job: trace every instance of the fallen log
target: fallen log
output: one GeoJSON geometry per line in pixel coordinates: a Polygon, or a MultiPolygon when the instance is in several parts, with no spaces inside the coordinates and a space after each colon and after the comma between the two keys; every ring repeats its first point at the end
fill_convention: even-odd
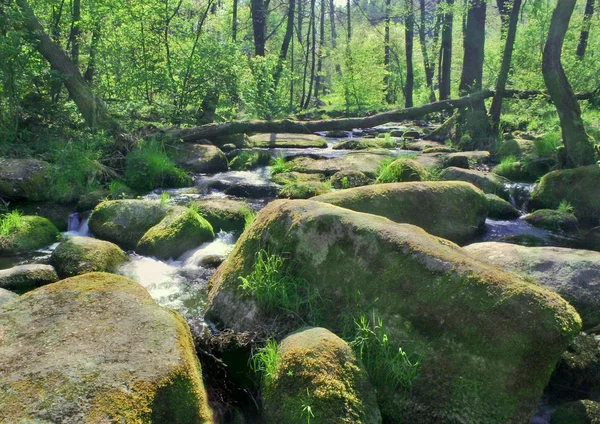
{"type": "MultiPolygon", "coordinates": [[[[223,136],[242,133],[299,133],[308,134],[322,131],[343,130],[351,130],[355,128],[368,128],[392,122],[399,122],[404,120],[420,118],[428,114],[432,113],[469,107],[472,104],[487,98],[493,97],[495,91],[489,90],[484,90],[456,99],[450,99],[431,103],[420,106],[385,112],[365,117],[356,117],[322,120],[298,121],[289,119],[266,121],[235,121],[224,123],[213,123],[187,129],[171,129],[164,131],[163,135],[172,140],[181,140],[185,142],[195,142],[202,139],[210,139],[223,136]]],[[[527,99],[542,95],[549,98],[547,92],[535,90],[520,91],[514,90],[506,90],[504,96],[508,98],[527,99]]],[[[594,94],[588,93],[579,93],[577,98],[588,99],[594,94]]]]}

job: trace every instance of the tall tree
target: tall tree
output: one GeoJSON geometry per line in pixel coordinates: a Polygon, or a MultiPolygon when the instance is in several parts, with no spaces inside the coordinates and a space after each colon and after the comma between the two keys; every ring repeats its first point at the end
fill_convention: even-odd
{"type": "Polygon", "coordinates": [[[58,45],[51,40],[42,27],[30,6],[27,0],[15,0],[22,13],[23,23],[28,33],[35,42],[35,46],[39,52],[49,63],[52,69],[60,73],[63,78],[63,82],[68,91],[71,98],[75,103],[86,122],[93,129],[103,129],[116,135],[119,130],[116,123],[109,114],[101,97],[94,94],[73,62],[58,45]]]}
{"type": "Polygon", "coordinates": [[[412,107],[413,105],[414,70],[413,65],[414,28],[414,9],[413,0],[405,0],[406,2],[405,40],[406,70],[406,77],[404,93],[405,97],[405,107],[412,107]]]}
{"type": "Polygon", "coordinates": [[[427,47],[426,32],[426,9],[425,0],[419,0],[420,4],[420,14],[419,37],[423,59],[426,82],[426,85],[430,93],[429,98],[430,102],[435,102],[436,100],[435,93],[433,89],[433,77],[434,71],[433,66],[430,60],[427,47]]]}
{"type": "Polygon", "coordinates": [[[565,35],[577,0],[558,0],[551,19],[548,35],[544,49],[542,63],[542,70],[545,84],[558,112],[561,126],[563,141],[565,148],[567,166],[574,167],[594,164],[596,160],[594,146],[592,141],[585,131],[578,102],[564,72],[561,62],[561,53],[565,35]]]}
{"type": "Polygon", "coordinates": [[[390,62],[390,32],[391,10],[391,0],[385,0],[385,12],[384,35],[384,66],[385,70],[384,81],[384,88],[386,91],[386,101],[389,105],[393,103],[393,94],[391,89],[390,78],[391,69],[390,62]]]}
{"type": "Polygon", "coordinates": [[[463,94],[481,90],[482,84],[485,40],[486,0],[469,0],[469,5],[467,15],[467,19],[463,41],[464,53],[462,70],[459,91],[463,94]]]}
{"type": "Polygon", "coordinates": [[[326,0],[321,0],[320,9],[319,43],[318,56],[317,73],[316,78],[315,93],[315,97],[318,103],[320,93],[325,95],[324,84],[323,65],[323,61],[325,53],[325,16],[326,0]]]}
{"type": "Polygon", "coordinates": [[[495,92],[490,109],[491,134],[498,134],[502,104],[503,95],[508,77],[516,35],[516,31],[521,4],[521,0],[512,0],[507,32],[501,67],[495,89],[495,92]]]}
{"type": "Polygon", "coordinates": [[[440,52],[441,63],[439,77],[439,100],[445,100],[450,98],[451,84],[451,71],[452,49],[452,42],[453,20],[454,20],[453,11],[454,0],[445,0],[438,5],[443,9],[442,25],[441,54],[440,52]]]}
{"type": "Polygon", "coordinates": [[[81,17],[81,7],[80,0],[73,0],[72,5],[72,22],[70,34],[69,39],[71,46],[71,58],[76,67],[79,63],[79,44],[81,33],[80,25],[81,17]]]}
{"type": "Polygon", "coordinates": [[[238,21],[237,17],[238,11],[238,0],[233,0],[232,15],[232,40],[234,43],[237,41],[238,21]]]}
{"type": "Polygon", "coordinates": [[[253,31],[255,48],[255,56],[265,56],[265,44],[266,40],[265,36],[266,22],[266,0],[251,0],[251,10],[253,31]]]}
{"type": "Polygon", "coordinates": [[[584,59],[587,47],[587,42],[591,25],[591,21],[594,11],[594,4],[596,0],[587,0],[585,8],[583,24],[581,30],[579,42],[577,47],[576,54],[579,59],[584,59]]]}
{"type": "Polygon", "coordinates": [[[280,77],[283,69],[283,62],[286,60],[291,40],[292,40],[294,28],[295,0],[289,0],[288,3],[287,21],[286,30],[282,44],[279,56],[279,60],[277,66],[274,76],[274,82],[276,88],[279,82],[280,77]]]}
{"type": "MultiPolygon", "coordinates": [[[[308,88],[308,94],[307,94],[303,108],[306,109],[309,107],[315,80],[316,53],[316,0],[311,0],[311,18],[309,28],[309,32],[311,32],[311,40],[312,42],[310,46],[311,54],[311,70],[308,88]]],[[[309,45],[307,42],[307,49],[309,49],[309,45]]]]}

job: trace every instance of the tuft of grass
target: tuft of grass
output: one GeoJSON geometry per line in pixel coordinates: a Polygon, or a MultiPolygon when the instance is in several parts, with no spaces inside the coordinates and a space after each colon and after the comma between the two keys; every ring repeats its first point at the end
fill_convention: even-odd
{"type": "Polygon", "coordinates": [[[109,197],[112,199],[124,199],[129,197],[131,191],[129,187],[123,183],[116,180],[110,182],[108,187],[109,191],[109,197]]]}
{"type": "MultiPolygon", "coordinates": [[[[163,191],[164,192],[161,192],[160,200],[160,204],[162,205],[166,205],[170,203],[172,199],[171,195],[167,192],[163,191]]],[[[193,203],[192,205],[195,206],[193,203]]],[[[193,206],[190,206],[190,207],[191,208],[193,206]]]]}
{"type": "Polygon", "coordinates": [[[559,204],[558,208],[556,209],[560,212],[569,213],[571,214],[574,213],[575,209],[567,200],[562,200],[559,204]]]}
{"type": "Polygon", "coordinates": [[[409,180],[413,180],[413,176],[416,178],[424,179],[425,175],[419,175],[405,164],[401,162],[396,162],[401,158],[414,159],[416,155],[400,155],[394,158],[386,158],[379,167],[376,173],[376,183],[386,183],[399,182],[409,180]]]}
{"type": "Polygon", "coordinates": [[[355,320],[356,335],[350,344],[363,362],[372,380],[379,386],[397,389],[402,388],[407,392],[411,390],[413,382],[417,376],[420,364],[420,360],[411,359],[402,348],[394,349],[391,344],[382,321],[374,312],[371,320],[364,315],[360,316],[359,320],[355,320]]]}
{"type": "Polygon", "coordinates": [[[10,212],[5,214],[0,217],[0,237],[6,237],[10,235],[13,231],[20,228],[24,223],[23,217],[22,213],[18,210],[14,210],[10,212]]]}
{"type": "Polygon", "coordinates": [[[269,339],[264,347],[258,349],[251,357],[251,369],[257,373],[263,373],[264,379],[267,383],[273,380],[276,376],[280,360],[277,343],[274,339],[269,339]]]}
{"type": "Polygon", "coordinates": [[[273,175],[286,172],[289,172],[289,168],[290,168],[288,163],[283,155],[278,155],[276,158],[272,159],[271,164],[272,168],[271,169],[271,174],[273,175]]]}
{"type": "Polygon", "coordinates": [[[562,137],[560,132],[556,131],[547,134],[540,138],[534,140],[534,151],[535,155],[541,158],[547,158],[551,157],[554,153],[562,144],[562,137]]]}
{"type": "Polygon", "coordinates": [[[262,166],[267,166],[271,162],[271,158],[269,154],[265,152],[257,151],[243,151],[235,157],[231,161],[229,165],[231,169],[236,170],[246,170],[262,166]]]}
{"type": "Polygon", "coordinates": [[[500,175],[509,175],[512,170],[517,160],[516,156],[512,155],[510,155],[502,159],[495,172],[500,175]]]}
{"type": "Polygon", "coordinates": [[[254,221],[256,217],[256,212],[253,210],[249,208],[248,209],[248,214],[247,212],[244,216],[244,230],[246,230],[254,221]]]}
{"type": "Polygon", "coordinates": [[[241,283],[238,288],[247,296],[251,296],[269,313],[277,312],[282,310],[313,321],[315,320],[315,309],[313,305],[319,293],[309,285],[307,280],[294,274],[291,267],[282,256],[271,254],[265,250],[260,250],[257,254],[251,273],[245,277],[239,276],[241,283]]]}

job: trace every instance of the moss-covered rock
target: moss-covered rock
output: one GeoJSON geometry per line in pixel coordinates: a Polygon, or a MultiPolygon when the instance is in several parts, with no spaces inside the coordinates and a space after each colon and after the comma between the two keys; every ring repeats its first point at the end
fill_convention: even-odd
{"type": "Polygon", "coordinates": [[[68,231],[68,226],[69,216],[73,211],[71,206],[60,205],[55,203],[45,202],[40,203],[36,202],[37,203],[30,203],[20,204],[15,207],[26,215],[34,215],[43,217],[48,219],[56,226],[59,231],[68,231]]]}
{"type": "Polygon", "coordinates": [[[35,159],[18,159],[0,158],[0,197],[5,199],[18,200],[44,201],[50,199],[50,184],[49,179],[50,165],[43,161],[35,159]]]}
{"type": "Polygon", "coordinates": [[[48,284],[56,282],[59,279],[56,271],[51,265],[35,264],[30,264],[26,265],[22,265],[3,270],[0,270],[0,288],[6,289],[19,292],[23,292],[48,284]]]}
{"type": "Polygon", "coordinates": [[[499,159],[503,159],[512,156],[518,159],[521,155],[521,148],[519,144],[516,139],[510,139],[502,141],[496,152],[496,157],[499,159]]]}
{"type": "Polygon", "coordinates": [[[190,143],[182,143],[174,147],[175,151],[175,160],[177,165],[191,172],[198,173],[215,173],[228,171],[228,162],[226,156],[218,147],[210,145],[205,145],[190,143]]]}
{"type": "Polygon", "coordinates": [[[115,200],[102,202],[94,210],[89,220],[89,227],[92,233],[97,237],[117,244],[125,249],[135,249],[139,241],[148,230],[157,224],[167,215],[168,207],[161,204],[157,201],[135,200],[115,200]]]}
{"type": "Polygon", "coordinates": [[[429,174],[425,167],[415,160],[407,158],[401,158],[393,161],[386,166],[382,167],[377,178],[376,182],[381,183],[405,182],[410,181],[421,181],[426,180],[429,174]]]}
{"type": "Polygon", "coordinates": [[[531,417],[558,358],[579,332],[581,321],[574,309],[559,296],[543,288],[521,281],[513,275],[477,261],[451,242],[430,235],[415,226],[395,223],[383,217],[356,212],[319,202],[297,200],[272,202],[259,213],[255,221],[244,233],[232,253],[211,279],[207,317],[220,326],[242,331],[267,331],[290,320],[284,315],[276,319],[251,296],[239,289],[241,276],[248,276],[253,269],[257,251],[284,252],[290,263],[296,264],[307,284],[320,294],[310,300],[321,325],[335,332],[354,331],[356,320],[363,314],[381,319],[387,329],[388,342],[395,353],[400,347],[410,355],[421,360],[410,391],[399,387],[393,389],[383,381],[372,381],[382,395],[378,402],[385,422],[428,422],[522,423],[531,417]]]}
{"type": "Polygon", "coordinates": [[[311,421],[326,424],[352,423],[371,424],[381,423],[381,416],[376,400],[376,396],[366,373],[361,367],[354,353],[345,341],[324,328],[309,328],[287,336],[278,346],[278,364],[276,374],[271,377],[266,376],[263,380],[263,416],[266,423],[306,424],[308,412],[306,406],[310,407],[311,421]]]}
{"type": "Polygon", "coordinates": [[[21,216],[21,223],[17,228],[13,228],[7,235],[0,235],[0,255],[12,255],[42,248],[50,245],[56,242],[59,232],[55,225],[47,219],[39,216],[21,216]]]}
{"type": "Polygon", "coordinates": [[[249,142],[253,147],[286,148],[308,148],[312,147],[317,148],[327,148],[327,141],[322,137],[312,134],[279,134],[271,133],[269,134],[259,134],[249,137],[249,142]]]}
{"type": "Polygon", "coordinates": [[[508,189],[504,186],[509,181],[495,174],[482,172],[475,170],[470,170],[454,167],[450,167],[443,170],[439,177],[440,180],[445,181],[464,181],[469,182],[482,190],[484,193],[495,194],[506,200],[510,200],[510,195],[508,189]]]}
{"type": "Polygon", "coordinates": [[[193,201],[200,213],[211,225],[215,233],[219,231],[236,231],[241,232],[244,228],[247,222],[252,219],[255,213],[246,202],[228,199],[204,199],[193,201]]]}
{"type": "Polygon", "coordinates": [[[110,197],[110,191],[103,189],[98,189],[100,190],[95,190],[80,197],[77,203],[76,208],[77,211],[82,212],[93,210],[95,207],[110,197]]]}
{"type": "Polygon", "coordinates": [[[271,179],[275,184],[285,185],[291,183],[319,182],[322,182],[325,178],[322,174],[314,174],[295,172],[284,172],[271,175],[271,179]]]}
{"type": "Polygon", "coordinates": [[[0,409],[6,422],[77,422],[86,423],[115,422],[174,423],[181,424],[212,423],[212,418],[189,328],[183,319],[175,312],[158,306],[142,286],[124,277],[102,273],[91,273],[51,284],[30,292],[4,305],[0,317],[0,365],[4,372],[0,384],[0,409]]]}
{"type": "Polygon", "coordinates": [[[600,181],[600,165],[591,165],[591,166],[554,171],[544,176],[533,191],[530,198],[530,207],[537,209],[547,208],[552,209],[558,208],[561,202],[567,200],[574,208],[574,212],[577,218],[581,221],[589,223],[600,223],[600,186],[597,181],[600,181]]]}
{"type": "Polygon", "coordinates": [[[457,242],[462,242],[471,238],[482,230],[488,210],[487,200],[482,192],[472,185],[464,182],[408,182],[402,183],[378,184],[329,193],[312,199],[316,201],[328,203],[356,211],[369,213],[386,217],[396,222],[417,225],[431,234],[457,242]]]}
{"type": "Polygon", "coordinates": [[[143,254],[154,256],[161,259],[177,258],[186,251],[196,247],[205,242],[214,239],[214,232],[211,224],[196,211],[184,207],[176,206],[170,208],[168,213],[165,218],[146,232],[138,243],[135,250],[143,254]]]}
{"type": "Polygon", "coordinates": [[[445,168],[450,167],[454,167],[466,169],[470,169],[470,165],[469,158],[465,155],[448,155],[443,157],[442,162],[442,166],[445,168]]]}
{"type": "Polygon", "coordinates": [[[509,180],[519,182],[535,182],[541,177],[549,172],[555,164],[552,159],[544,158],[539,158],[532,156],[526,156],[522,160],[509,163],[501,164],[493,168],[494,173],[508,179],[509,180]]]}
{"type": "Polygon", "coordinates": [[[546,209],[541,209],[524,216],[523,219],[531,225],[536,227],[553,230],[562,230],[567,231],[576,229],[578,225],[578,221],[575,215],[571,213],[563,211],[546,209]]]}
{"type": "Polygon", "coordinates": [[[355,152],[349,153],[340,158],[322,159],[316,159],[308,157],[298,157],[293,159],[288,162],[290,170],[305,173],[313,173],[322,174],[329,177],[337,172],[350,170],[359,171],[374,179],[379,168],[384,161],[393,156],[386,150],[381,151],[355,152]]]}
{"type": "Polygon", "coordinates": [[[556,247],[528,247],[505,243],[489,242],[472,244],[464,248],[476,258],[486,263],[494,264],[508,271],[513,272],[522,277],[532,278],[536,282],[560,295],[574,306],[581,316],[585,330],[600,324],[600,253],[586,250],[580,250],[556,247]]]}
{"type": "Polygon", "coordinates": [[[1,288],[0,289],[0,307],[4,304],[13,299],[17,298],[18,296],[17,294],[8,290],[1,288]]]}
{"type": "Polygon", "coordinates": [[[546,393],[549,396],[553,403],[557,403],[582,399],[600,400],[600,344],[594,335],[582,333],[575,338],[575,340],[562,355],[550,380],[546,393]]]}
{"type": "Polygon", "coordinates": [[[387,149],[396,147],[396,141],[394,140],[368,139],[349,139],[351,140],[344,141],[333,146],[333,150],[364,150],[374,148],[387,148],[387,149]]]}
{"type": "Polygon", "coordinates": [[[80,236],[70,238],[59,245],[52,254],[51,261],[60,277],[65,278],[92,272],[115,272],[119,265],[127,261],[128,259],[124,252],[115,244],[109,242],[88,237],[81,237],[80,236]]]}
{"type": "Polygon", "coordinates": [[[496,195],[492,194],[485,194],[489,204],[489,208],[488,217],[494,219],[500,219],[504,220],[509,219],[515,219],[521,216],[521,212],[517,209],[510,203],[496,195]]]}
{"type": "Polygon", "coordinates": [[[553,414],[551,420],[551,424],[600,424],[600,403],[589,400],[577,400],[579,401],[572,402],[559,406],[553,414]]]}
{"type": "Polygon", "coordinates": [[[308,181],[306,182],[292,182],[285,185],[279,194],[279,198],[300,199],[307,199],[330,192],[332,187],[327,183],[314,181],[308,181]]]}
{"type": "Polygon", "coordinates": [[[336,173],[330,177],[330,182],[333,188],[340,189],[344,189],[357,187],[364,186],[369,184],[373,181],[363,173],[359,171],[345,170],[347,171],[340,171],[336,173]]]}

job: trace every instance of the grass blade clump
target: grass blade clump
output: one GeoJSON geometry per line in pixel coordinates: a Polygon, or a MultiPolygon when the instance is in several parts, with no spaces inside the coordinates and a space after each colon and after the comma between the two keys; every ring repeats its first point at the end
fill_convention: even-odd
{"type": "Polygon", "coordinates": [[[10,212],[5,214],[0,217],[0,237],[6,237],[14,231],[22,226],[24,222],[22,213],[18,210],[14,210],[10,212]]]}

